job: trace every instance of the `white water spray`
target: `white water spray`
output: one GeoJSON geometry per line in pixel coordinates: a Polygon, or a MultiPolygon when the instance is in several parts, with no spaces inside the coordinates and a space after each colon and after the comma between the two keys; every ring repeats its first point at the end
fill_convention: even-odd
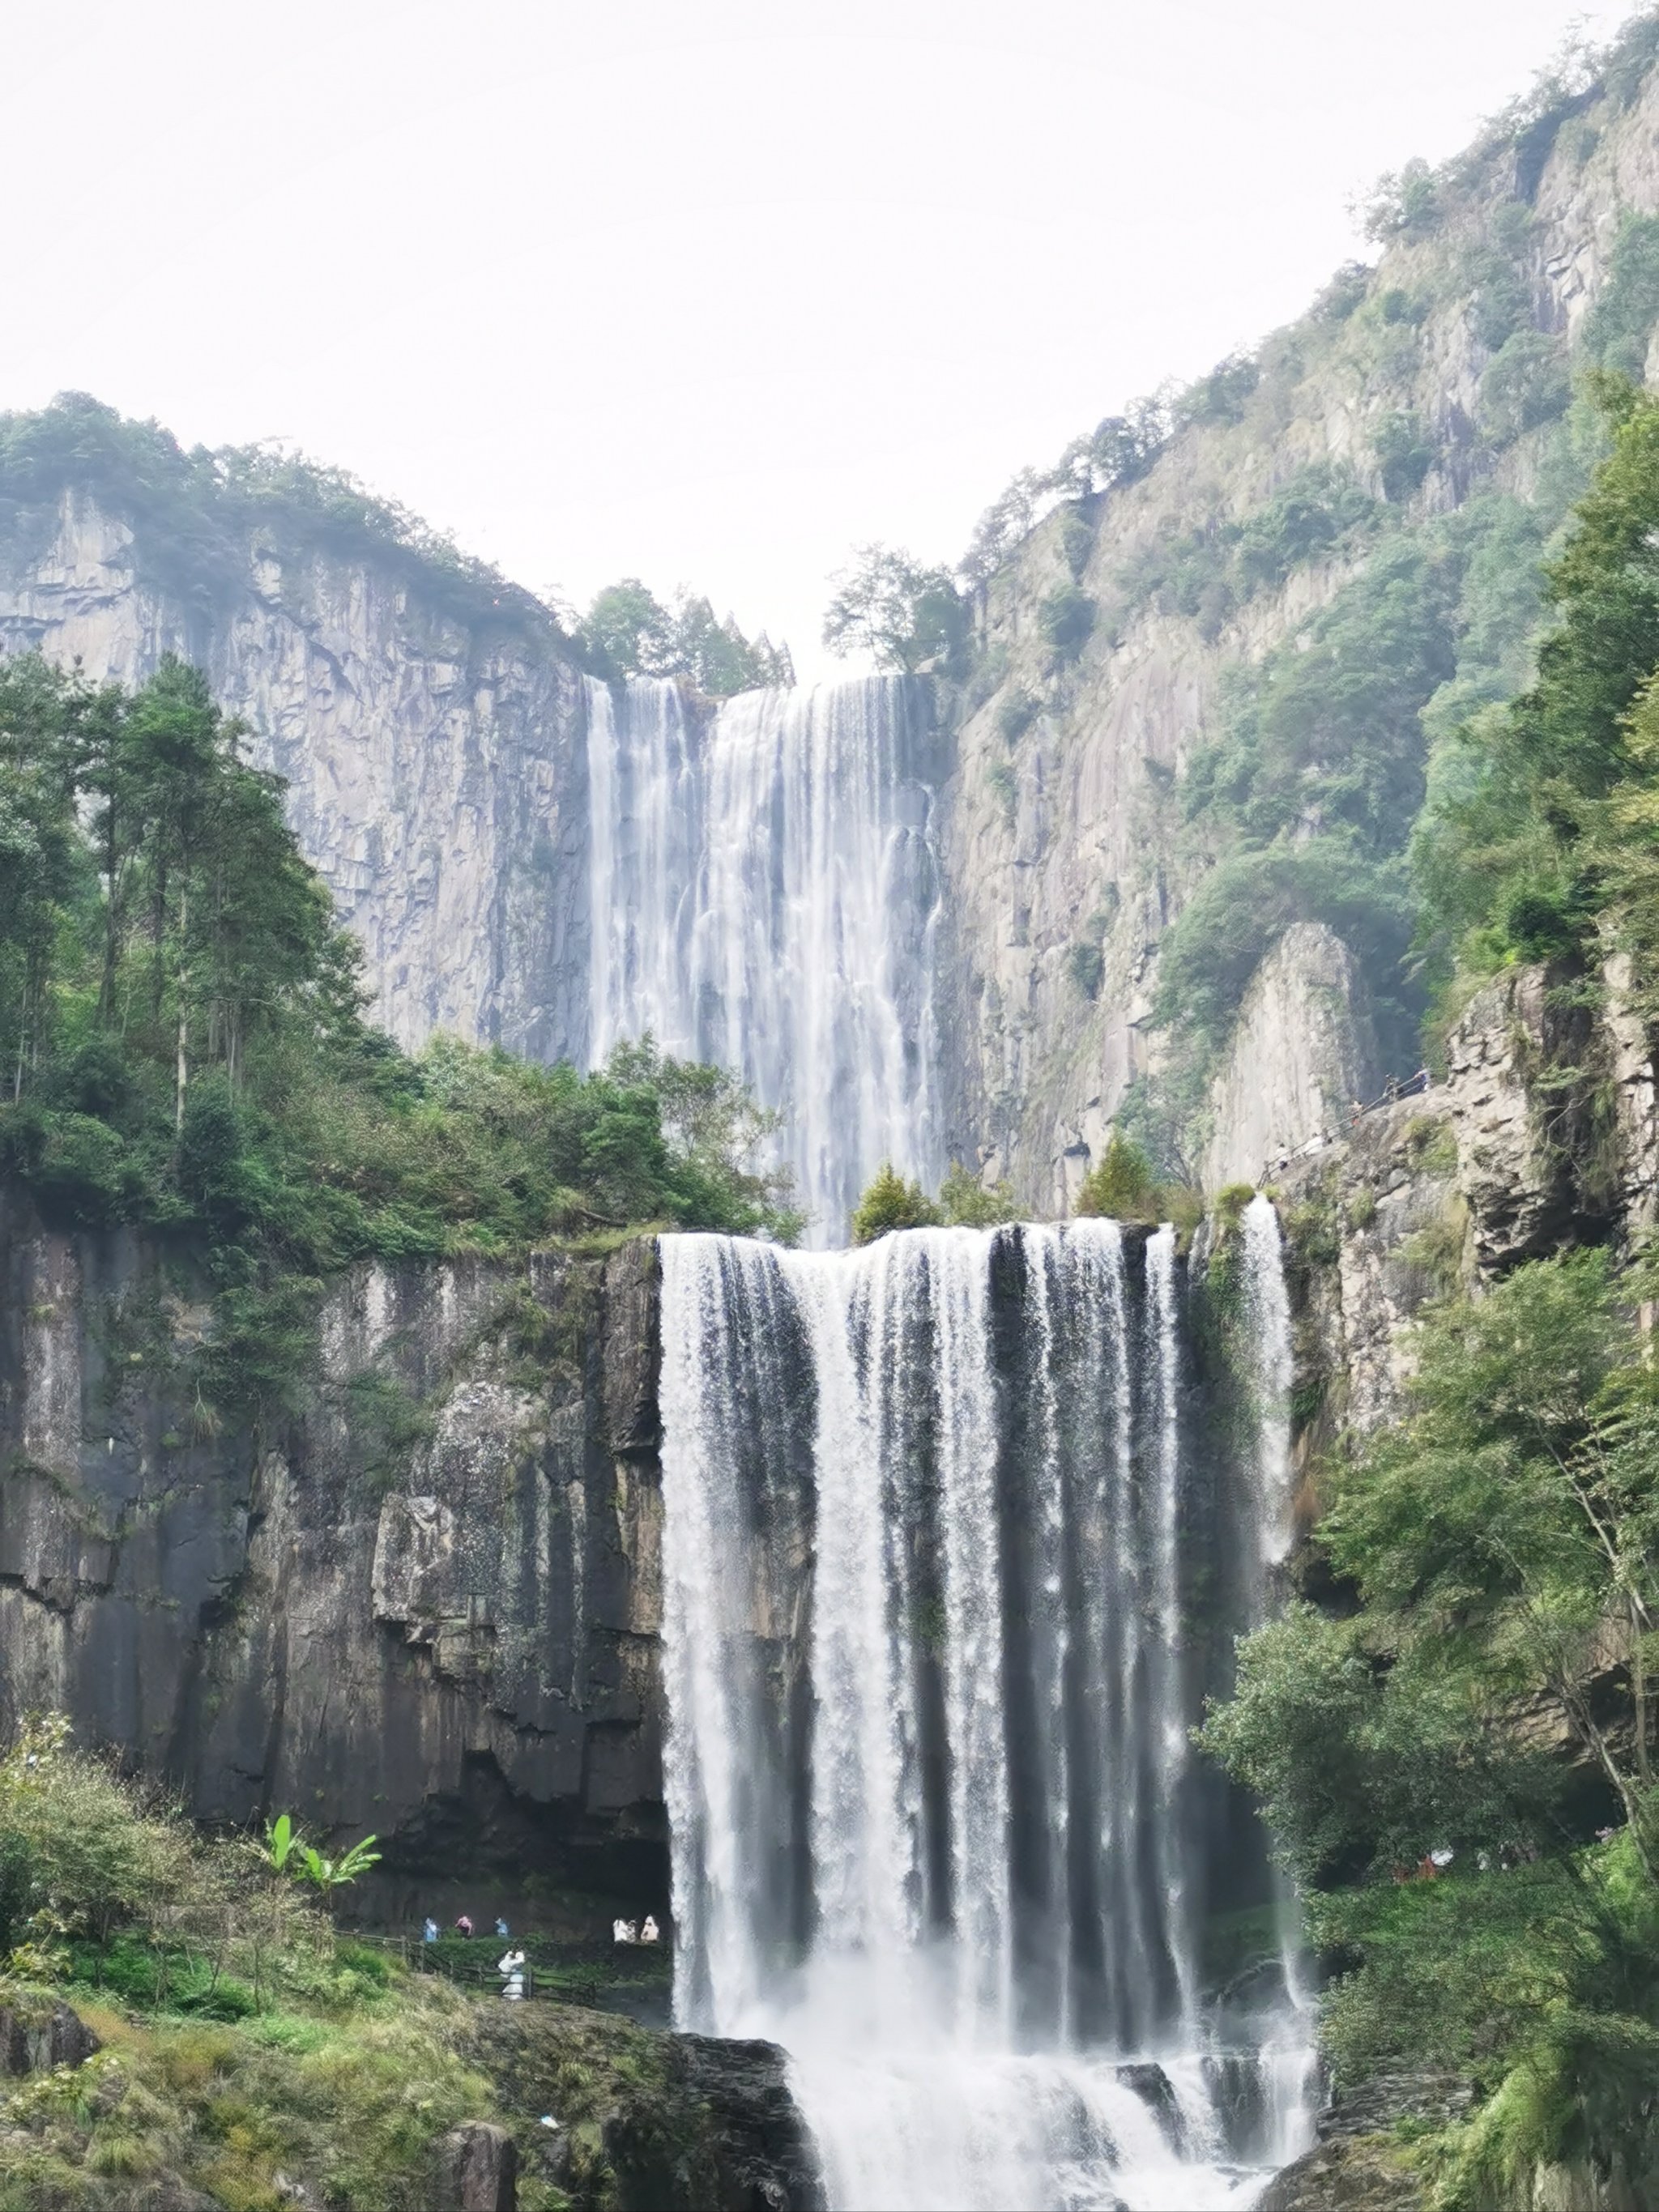
{"type": "MultiPolygon", "coordinates": [[[[1245,1310],[1250,1348],[1256,1431],[1257,1543],[1249,1626],[1267,1620],[1277,1596],[1274,1584],[1293,1543],[1293,1474],[1290,1453],[1294,1358],[1290,1304],[1279,1218],[1271,1200],[1259,1192],[1246,1207],[1243,1220],[1245,1310]]],[[[1275,1876],[1279,1966],[1289,2016],[1268,2052],[1275,2156],[1286,2160],[1305,2148],[1317,2063],[1313,2045],[1314,2000],[1305,1978],[1299,1909],[1287,1878],[1275,1876]]]]}
{"type": "Polygon", "coordinates": [[[1193,1692],[1181,1667],[1180,1318],[1174,1235],[1130,1241],[1113,1222],[1045,1229],[909,1231],[860,1253],[799,1255],[710,1236],[663,1239],[665,1661],[678,2021],[683,2026],[781,2041],[836,2208],[1199,2206],[1248,2203],[1266,2163],[1274,2052],[1201,2049],[1194,1905],[1210,1851],[1226,1847],[1181,1806],[1193,1692]]]}

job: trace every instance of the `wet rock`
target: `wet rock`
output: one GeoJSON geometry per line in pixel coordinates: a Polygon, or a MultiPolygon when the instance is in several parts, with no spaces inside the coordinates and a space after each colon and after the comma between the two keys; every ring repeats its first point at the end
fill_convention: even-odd
{"type": "Polygon", "coordinates": [[[1473,2085],[1449,2073],[1422,2071],[1380,2075],[1342,2094],[1316,2117],[1317,2146],[1277,2175],[1258,2201],[1258,2212],[1420,2212],[1425,2202],[1423,2178],[1407,2163],[1394,2130],[1400,2121],[1410,2118],[1427,2127],[1444,2127],[1468,2111],[1474,2100],[1473,2085]]]}
{"type": "Polygon", "coordinates": [[[1152,2112],[1170,2146],[1178,2151],[1182,2146],[1184,2132],[1174,2088],[1162,2066],[1152,2062],[1122,2063],[1115,2069],[1118,2083],[1132,2091],[1152,2112]]]}
{"type": "Polygon", "coordinates": [[[1256,2212],[1424,2212],[1425,2200],[1420,2178],[1398,2161],[1396,2147],[1386,2138],[1359,2136],[1322,2143],[1277,2174],[1256,2202],[1256,2212]]]}
{"type": "Polygon", "coordinates": [[[439,2145],[437,2192],[433,2202],[433,2212],[516,2212],[518,2157],[515,2143],[504,2129],[487,2122],[469,2122],[450,2132],[439,2145]]]}
{"type": "Polygon", "coordinates": [[[711,2152],[722,2184],[721,2212],[821,2212],[826,2203],[816,2145],[787,2086],[785,2053],[772,2043],[681,2036],[675,2038],[674,2068],[683,2083],[708,2112],[711,2152]]]}
{"type": "Polygon", "coordinates": [[[1449,2073],[1415,2071],[1377,2076],[1345,2093],[1318,2114],[1315,2130],[1321,2141],[1336,2141],[1390,2129],[1407,2118],[1440,2128],[1467,2113],[1474,2101],[1474,2084],[1449,2073]]]}

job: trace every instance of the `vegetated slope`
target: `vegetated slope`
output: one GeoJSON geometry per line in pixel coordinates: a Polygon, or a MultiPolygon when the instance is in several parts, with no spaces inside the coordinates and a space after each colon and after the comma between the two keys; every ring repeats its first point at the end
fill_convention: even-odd
{"type": "MultiPolygon", "coordinates": [[[[1650,2087],[1659,2042],[1659,1808],[1651,1683],[1659,1609],[1659,1395],[1651,1350],[1653,1133],[1633,1160],[1618,1092],[1633,1061],[1650,1098],[1659,1021],[1651,965],[1659,932],[1659,398],[1608,376],[1592,385],[1610,447],[1545,574],[1552,618],[1528,688],[1450,741],[1417,832],[1427,937],[1442,946],[1450,1002],[1525,987],[1547,1016],[1542,1048],[1516,1052],[1530,1088],[1528,1146],[1571,1195],[1566,1206],[1534,1209],[1534,1239],[1485,1245],[1480,1296],[1462,1278],[1484,1244],[1468,1204],[1446,1205],[1448,1170],[1473,1194],[1489,1174],[1498,1116],[1474,1135],[1429,1116],[1397,1132],[1408,1158],[1385,1195],[1422,1224],[1395,1249],[1418,1275],[1416,1329],[1395,1348],[1409,1376],[1394,1413],[1336,1438],[1314,1414],[1303,1441],[1313,1534],[1298,1566],[1305,1598],[1241,1645],[1237,1689],[1208,1718],[1207,1747],[1261,1798],[1285,1862],[1302,1888],[1326,1972],[1322,2038],[1343,2087],[1424,2067],[1462,2076],[1474,2095],[1468,2116],[1419,2132],[1410,2158],[1428,2201],[1445,2209],[1540,2201],[1649,2203],[1659,2183],[1650,2087]],[[1410,1212],[1413,1176],[1429,1185],[1425,1211],[1410,1212]]],[[[1363,1270],[1340,1246],[1376,1217],[1338,1216],[1340,1166],[1310,1163],[1288,1220],[1304,1294],[1304,1340],[1318,1339],[1322,1270],[1341,1302],[1363,1295],[1363,1270]]],[[[1517,1176],[1495,1195],[1511,1221],[1547,1188],[1517,1176]]]]}
{"type": "Polygon", "coordinates": [[[198,1394],[220,1411],[258,1409],[306,1366],[325,1279],[358,1259],[518,1250],[558,1237],[651,1221],[790,1233],[782,1182],[749,1164],[769,1124],[729,1077],[661,1059],[648,1044],[620,1048],[608,1072],[586,1076],[440,1040],[416,1061],[362,1020],[358,952],[283,816],[280,782],[240,759],[241,727],[220,714],[200,673],[171,659],[137,693],[88,686],[28,656],[0,667],[0,1026],[8,1056],[0,1106],[0,1171],[21,1182],[51,1222],[94,1228],[131,1224],[172,1240],[213,1291],[213,1321],[194,1352],[198,1394]]]}
{"type": "MultiPolygon", "coordinates": [[[[658,2034],[575,2006],[468,1994],[436,1972],[414,1973],[387,1949],[341,1936],[323,1902],[350,1917],[349,1868],[289,1850],[282,1821],[252,1832],[205,1838],[156,1797],[70,1747],[59,1720],[30,1722],[0,1762],[0,2006],[7,2062],[0,2088],[0,2205],[7,2212],[277,2212],[294,2203],[351,2212],[416,2212],[485,2201],[465,2168],[509,2177],[498,2197],[526,2212],[820,2201],[806,2136],[783,2082],[781,2052],[658,2034]]],[[[438,1946],[422,1957],[489,1984],[498,1941],[438,1946]]]]}
{"type": "Polygon", "coordinates": [[[1659,22],[1645,17],[1582,80],[1547,83],[1441,172],[1408,167],[1371,210],[1381,259],[1341,270],[1309,315],[1182,393],[1078,443],[1041,496],[1054,510],[997,562],[1031,504],[1018,486],[977,552],[976,625],[949,839],[958,996],[951,1019],[959,1127],[988,1133],[1022,1196],[1043,1202],[1076,1186],[1130,1086],[1129,1121],[1158,1152],[1200,1148],[1205,1095],[1255,966],[1293,921],[1328,923],[1356,954],[1376,1005],[1385,1063],[1410,1067],[1440,954],[1419,942],[1422,904],[1406,857],[1425,793],[1457,772],[1459,726],[1525,680],[1540,617],[1540,567],[1604,441],[1578,381],[1592,365],[1644,375],[1659,305],[1659,22]]]}

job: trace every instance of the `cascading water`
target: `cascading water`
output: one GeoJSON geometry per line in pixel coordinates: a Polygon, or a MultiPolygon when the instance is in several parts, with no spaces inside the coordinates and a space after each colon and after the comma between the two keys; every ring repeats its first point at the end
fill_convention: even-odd
{"type": "Polygon", "coordinates": [[[680,2024],[782,2042],[836,2208],[1194,2206],[1244,2203],[1282,2151],[1268,2124],[1279,2060],[1263,2036],[1224,2051],[1202,2007],[1195,1934],[1224,1838],[1190,1802],[1187,1736],[1199,1692],[1182,1649],[1184,1524],[1210,1495],[1182,1442],[1181,1281],[1174,1237],[1082,1220],[1061,1227],[908,1231],[858,1253],[799,1254],[706,1235],[662,1239],[666,1756],[680,2024]]]}
{"type": "MultiPolygon", "coordinates": [[[[1276,1210],[1265,1194],[1256,1194],[1243,1217],[1243,1293],[1256,1432],[1255,1458],[1256,1548],[1249,1565],[1247,1627],[1266,1620],[1275,1597],[1274,1579],[1290,1553],[1293,1536],[1291,1396],[1294,1371],[1290,1302],[1284,1271],[1281,1233],[1276,1210]]],[[[1275,2124],[1283,2158],[1301,2148],[1307,2108],[1316,2076],[1312,2002],[1304,1970],[1300,1914],[1289,1881],[1281,1874],[1274,1879],[1279,1963],[1286,2011],[1267,2045],[1275,2124]]]]}
{"type": "Polygon", "coordinates": [[[859,1194],[884,1158],[933,1185],[943,1167],[934,1080],[933,943],[939,886],[924,753],[930,732],[925,694],[905,678],[882,677],[740,695],[700,719],[666,680],[587,684],[591,920],[589,1065],[601,1065],[616,1042],[651,1032],[665,1051],[724,1066],[745,1079],[760,1103],[787,1114],[784,1150],[819,1243],[840,1240],[859,1194]]]}

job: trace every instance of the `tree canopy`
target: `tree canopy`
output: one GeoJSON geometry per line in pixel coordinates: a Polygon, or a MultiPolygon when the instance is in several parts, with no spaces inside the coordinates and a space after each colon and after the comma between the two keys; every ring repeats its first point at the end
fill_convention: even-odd
{"type": "Polygon", "coordinates": [[[858,549],[851,564],[835,579],[837,588],[823,620],[823,643],[839,654],[860,649],[871,654],[878,668],[915,673],[927,666],[958,674],[969,630],[969,613],[948,569],[925,567],[904,550],[872,543],[858,549]]]}
{"type": "Polygon", "coordinates": [[[638,578],[626,578],[599,592],[581,625],[580,639],[598,663],[612,677],[684,677],[708,697],[726,697],[744,690],[795,683],[793,667],[787,647],[774,647],[763,633],[750,641],[731,617],[717,619],[708,599],[681,589],[672,608],[665,606],[638,578]]]}
{"type": "Polygon", "coordinates": [[[763,1164],[772,1124],[731,1077],[661,1056],[647,1038],[620,1048],[604,1073],[537,1066],[441,1038],[413,1059],[362,1020],[358,947],[337,925],[327,889],[305,862],[283,818],[281,781],[247,764],[243,726],[221,714],[198,671],[170,659],[137,692],[96,687],[26,656],[0,662],[0,1170],[24,1183],[49,1218],[72,1224],[138,1224],[189,1247],[218,1293],[218,1327],[204,1352],[204,1388],[223,1401],[262,1397],[302,1358],[320,1280],[354,1258],[520,1249],[538,1240],[653,1222],[792,1236],[787,1177],[763,1164]]]}

